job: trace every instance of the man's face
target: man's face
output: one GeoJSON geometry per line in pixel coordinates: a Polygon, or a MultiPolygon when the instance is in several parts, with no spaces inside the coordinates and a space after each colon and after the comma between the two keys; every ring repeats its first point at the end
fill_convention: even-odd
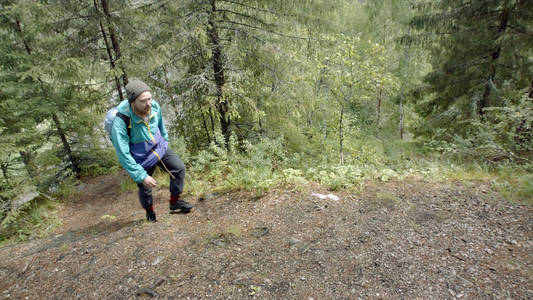
{"type": "Polygon", "coordinates": [[[152,94],[148,91],[146,91],[139,95],[132,103],[133,108],[136,113],[143,117],[148,116],[151,111],[152,94]]]}

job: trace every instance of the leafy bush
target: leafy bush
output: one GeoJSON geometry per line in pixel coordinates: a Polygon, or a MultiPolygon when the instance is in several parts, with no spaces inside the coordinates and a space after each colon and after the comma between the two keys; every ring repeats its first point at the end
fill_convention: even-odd
{"type": "Polygon", "coordinates": [[[193,193],[201,193],[201,189],[239,189],[252,190],[261,193],[269,188],[277,182],[279,170],[280,172],[286,159],[280,140],[275,140],[265,139],[254,146],[246,141],[242,145],[238,145],[235,139],[230,139],[230,151],[225,150],[222,134],[216,134],[215,139],[207,150],[200,151],[196,156],[191,157],[188,173],[192,182],[190,186],[193,193]],[[239,147],[242,151],[236,151],[239,147]]]}
{"type": "Polygon", "coordinates": [[[307,177],[312,181],[327,185],[331,190],[337,190],[354,186],[359,183],[362,178],[363,172],[361,168],[357,166],[352,165],[338,166],[332,165],[334,166],[323,166],[315,168],[311,168],[306,171],[307,177]]]}

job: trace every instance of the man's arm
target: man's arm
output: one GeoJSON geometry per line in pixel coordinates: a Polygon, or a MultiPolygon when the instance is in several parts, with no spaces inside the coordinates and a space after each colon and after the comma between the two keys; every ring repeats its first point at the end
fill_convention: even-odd
{"type": "Polygon", "coordinates": [[[144,168],[136,162],[133,158],[130,153],[129,138],[125,122],[120,118],[116,118],[113,122],[112,135],[112,142],[115,149],[120,164],[128,173],[134,181],[139,183],[143,182],[148,175],[144,168]]]}

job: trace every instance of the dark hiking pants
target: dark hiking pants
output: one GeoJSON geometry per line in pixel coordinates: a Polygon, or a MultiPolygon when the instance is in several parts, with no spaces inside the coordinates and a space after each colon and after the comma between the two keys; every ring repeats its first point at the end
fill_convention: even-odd
{"type": "MultiPolygon", "coordinates": [[[[177,195],[182,193],[184,184],[185,174],[186,169],[184,164],[178,156],[173,150],[167,149],[165,154],[157,164],[150,168],[146,170],[148,175],[152,176],[157,166],[166,173],[170,172],[173,176],[170,176],[170,195],[177,195]]],[[[153,205],[152,188],[144,186],[142,183],[138,183],[139,190],[138,193],[140,202],[142,206],[145,210],[151,210],[153,205]]]]}

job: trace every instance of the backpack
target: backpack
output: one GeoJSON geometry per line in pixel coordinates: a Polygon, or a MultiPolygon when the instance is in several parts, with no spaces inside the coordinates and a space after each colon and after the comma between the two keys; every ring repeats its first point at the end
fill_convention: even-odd
{"type": "Polygon", "coordinates": [[[129,117],[119,112],[118,111],[116,107],[111,108],[106,114],[104,124],[105,129],[107,132],[110,139],[111,141],[112,139],[112,132],[113,122],[116,117],[118,117],[122,119],[127,126],[127,130],[128,136],[131,136],[131,122],[129,117]]]}

